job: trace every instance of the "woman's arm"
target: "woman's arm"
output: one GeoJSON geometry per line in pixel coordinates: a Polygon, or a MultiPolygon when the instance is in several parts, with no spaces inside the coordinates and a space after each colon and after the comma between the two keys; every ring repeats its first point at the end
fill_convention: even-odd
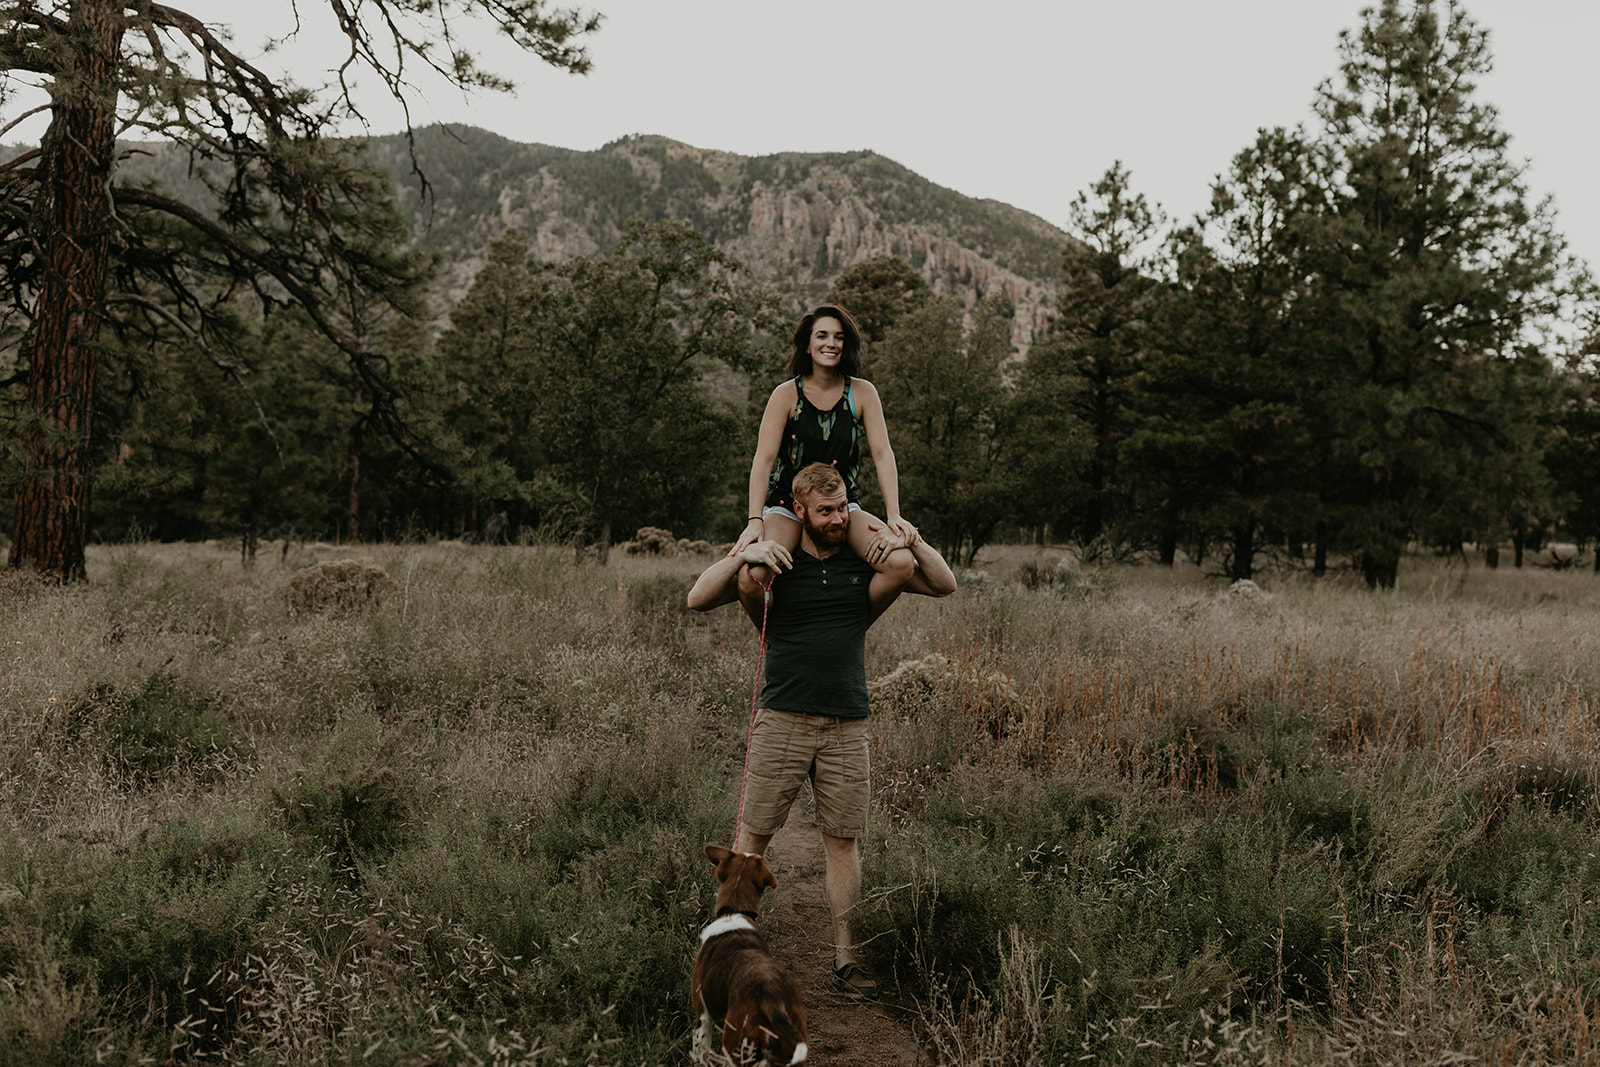
{"type": "Polygon", "coordinates": [[[913,528],[901,517],[898,484],[898,472],[895,458],[888,435],[880,397],[873,385],[864,379],[854,379],[860,395],[859,401],[868,443],[884,501],[885,510],[884,521],[888,527],[903,538],[909,538],[913,528]]]}
{"type": "Polygon", "coordinates": [[[761,517],[770,482],[773,464],[776,460],[791,406],[789,399],[782,395],[789,382],[778,384],[769,398],[761,420],[748,486],[747,525],[729,552],[729,556],[736,555],[751,544],[761,540],[764,535],[764,524],[761,517]]]}

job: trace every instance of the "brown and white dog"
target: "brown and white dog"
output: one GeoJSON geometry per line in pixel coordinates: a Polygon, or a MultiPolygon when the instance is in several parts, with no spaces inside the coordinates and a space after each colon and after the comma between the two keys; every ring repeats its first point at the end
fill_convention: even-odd
{"type": "Polygon", "coordinates": [[[754,924],[763,890],[778,883],[761,855],[737,852],[709,843],[704,853],[715,866],[719,886],[715,919],[700,932],[700,947],[691,980],[691,1006],[699,1022],[690,1056],[694,1063],[704,1063],[708,1051],[713,1051],[712,1032],[720,1031],[720,1047],[735,1064],[763,1061],[776,1067],[802,1064],[807,1056],[805,1015],[798,987],[786,969],[775,960],[754,924]]]}

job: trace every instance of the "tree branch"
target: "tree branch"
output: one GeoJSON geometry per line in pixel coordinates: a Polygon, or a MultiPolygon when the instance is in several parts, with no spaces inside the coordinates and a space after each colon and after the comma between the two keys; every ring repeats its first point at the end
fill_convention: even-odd
{"type": "MultiPolygon", "coordinates": [[[[118,188],[115,195],[123,205],[135,205],[170,215],[197,229],[240,263],[270,275],[307,314],[318,331],[344,355],[360,379],[372,392],[375,413],[392,441],[431,473],[442,473],[438,465],[418,451],[408,439],[392,408],[398,389],[378,375],[374,365],[374,354],[338,328],[327,315],[321,294],[286,267],[277,258],[237,238],[230,230],[186,204],[147,190],[118,188]]],[[[260,285],[252,280],[258,292],[262,292],[260,285]]]]}
{"type": "Polygon", "coordinates": [[[238,385],[257,411],[263,426],[271,439],[279,458],[281,467],[286,469],[286,461],[281,444],[264,410],[244,380],[236,365],[222,360],[206,342],[202,336],[175,314],[155,301],[134,293],[113,293],[106,296],[106,304],[130,304],[138,306],[162,319],[182,333],[215,366],[222,371],[238,385]]]}

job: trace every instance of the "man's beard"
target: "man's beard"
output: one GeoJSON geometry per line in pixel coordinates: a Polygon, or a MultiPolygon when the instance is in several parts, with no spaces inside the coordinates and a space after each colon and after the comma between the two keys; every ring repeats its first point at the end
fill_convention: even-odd
{"type": "Polygon", "coordinates": [[[808,516],[804,525],[811,540],[817,547],[831,549],[840,547],[848,540],[848,524],[832,524],[821,527],[813,525],[808,516]]]}

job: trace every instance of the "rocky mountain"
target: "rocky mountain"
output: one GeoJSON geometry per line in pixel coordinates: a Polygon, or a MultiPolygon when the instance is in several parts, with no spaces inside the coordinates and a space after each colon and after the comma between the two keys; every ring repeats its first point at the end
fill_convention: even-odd
{"type": "Polygon", "coordinates": [[[589,152],[516,142],[477,128],[435,126],[416,131],[414,157],[430,191],[424,196],[403,135],[373,138],[371,155],[395,173],[401,202],[421,243],[444,253],[446,293],[458,296],[470,283],[490,242],[511,226],[529,234],[530,252],[551,259],[599,251],[613,244],[629,217],[683,218],[749,267],[755,279],[777,291],[796,311],[820,298],[845,267],[884,252],[901,256],[919,270],[936,292],[956,295],[968,308],[994,292],[1003,292],[1017,308],[1012,343],[1025,351],[1048,317],[1068,235],[1036,216],[996,201],[974,199],[936,185],[876,153],[791,153],[754,157],[698,148],[658,136],[630,136],[589,152]]]}
{"type": "MultiPolygon", "coordinates": [[[[755,280],[779,293],[795,314],[822,297],[845,268],[878,254],[897,254],[918,269],[935,292],[954,295],[969,309],[991,293],[1003,292],[1015,307],[1012,343],[1023,353],[1043,328],[1051,310],[1067,234],[1037,216],[997,201],[976,199],[939,186],[874,152],[790,153],[752,157],[691,146],[659,136],[631,135],[591,152],[518,142],[475,127],[433,126],[415,131],[414,153],[401,133],[372,138],[368,152],[395,175],[397,194],[418,242],[443,254],[442,305],[464,294],[494,239],[511,226],[529,234],[530,253],[551,260],[610,248],[630,218],[682,218],[749,267],[755,280]]],[[[186,154],[162,144],[133,144],[122,167],[124,178],[153,181],[182,199],[204,204],[210,198],[186,154]]],[[[0,146],[0,161],[22,150],[22,146],[0,146]]]]}

